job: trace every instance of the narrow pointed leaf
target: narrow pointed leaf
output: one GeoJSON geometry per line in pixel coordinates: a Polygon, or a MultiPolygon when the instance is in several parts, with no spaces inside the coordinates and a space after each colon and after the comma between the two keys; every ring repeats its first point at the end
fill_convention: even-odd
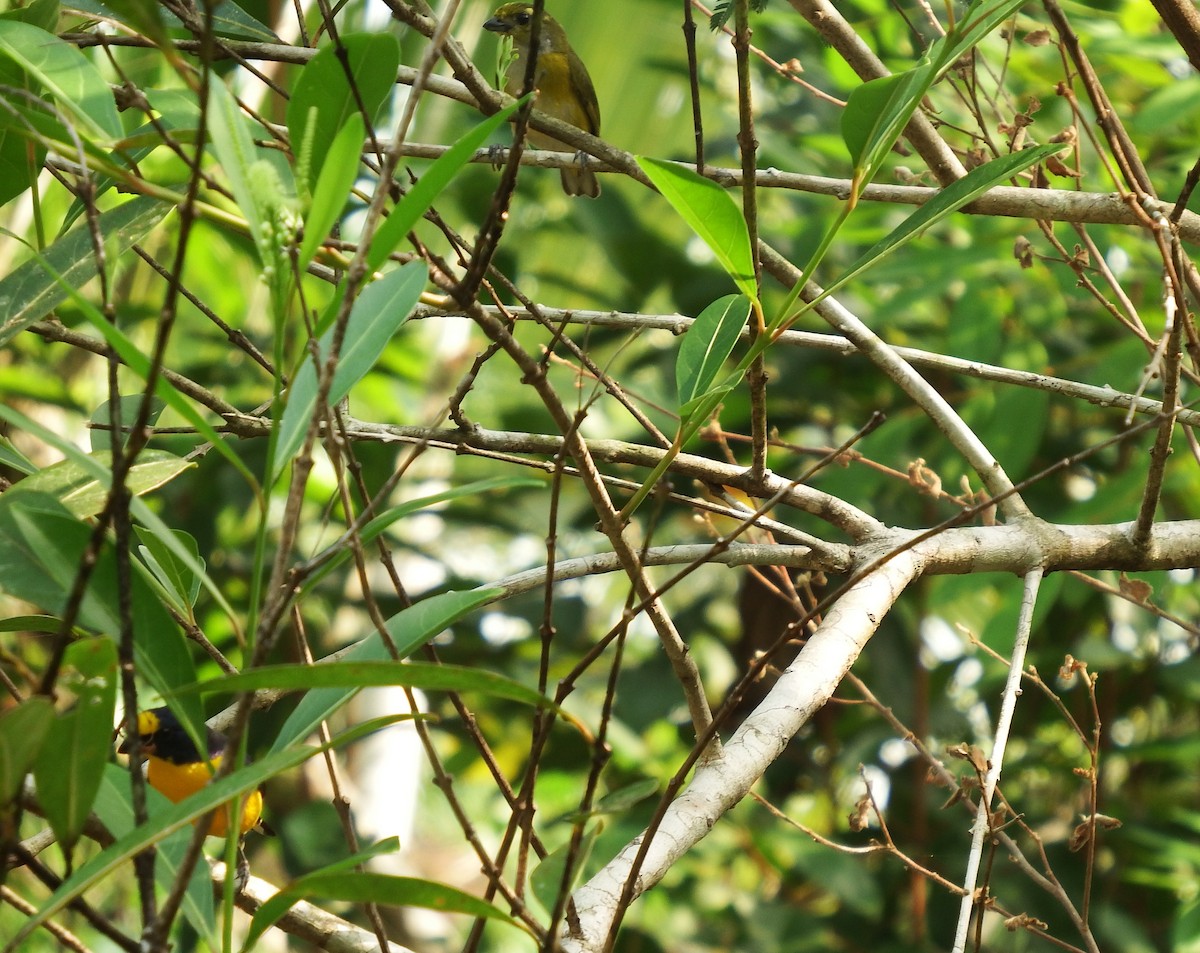
{"type": "MultiPolygon", "coordinates": [[[[502,595],[502,589],[491,588],[441,593],[423,600],[391,617],[385,625],[402,659],[427,642],[459,618],[502,595]]],[[[309,691],[301,700],[281,729],[271,750],[277,751],[306,737],[324,720],[357,694],[357,688],[317,688],[309,691]]],[[[383,661],[391,658],[379,634],[372,632],[342,658],[344,662],[383,661]]]]}
{"type": "Polygon", "coordinates": [[[1051,144],[1031,148],[999,157],[972,170],[966,175],[940,191],[928,202],[921,206],[890,234],[871,248],[826,290],[828,294],[889,254],[933,224],[943,219],[972,201],[994,186],[1002,183],[1026,168],[1062,150],[1063,146],[1051,144]]]}
{"type": "Polygon", "coordinates": [[[710,249],[741,291],[753,301],[758,297],[754,274],[754,261],[747,228],[742,213],[726,190],[691,170],[673,163],[645,157],[638,157],[638,163],[664,197],[710,249]]]}
{"type": "Polygon", "coordinates": [[[751,300],[744,295],[728,295],[712,303],[696,318],[683,337],[676,364],[677,391],[681,406],[706,393],[719,374],[745,326],[751,307],[751,300]]]}
{"type": "Polygon", "coordinates": [[[16,953],[27,936],[91,887],[118,871],[134,856],[171,833],[183,828],[224,804],[259,787],[267,779],[295,766],[327,749],[339,746],[412,716],[404,715],[373,719],[337,736],[328,746],[297,746],[275,752],[212,783],[121,837],[70,875],[42,905],[36,913],[26,918],[14,937],[3,948],[3,953],[16,953]]]}
{"type": "MultiPolygon", "coordinates": [[[[68,287],[80,288],[97,273],[92,238],[85,226],[75,230],[52,244],[42,255],[48,269],[37,260],[27,261],[0,282],[0,347],[6,346],[15,335],[46,315],[69,297],[68,287]]],[[[144,197],[137,197],[99,216],[99,229],[107,243],[109,254],[122,253],[140,239],[165,217],[172,207],[159,201],[144,197]]]]}
{"type": "Polygon", "coordinates": [[[248,951],[264,931],[281,917],[299,900],[311,897],[356,904],[373,903],[381,906],[414,907],[435,910],[441,913],[457,913],[477,918],[493,919],[524,929],[520,923],[492,904],[450,886],[416,878],[350,871],[312,874],[300,878],[265,903],[256,914],[244,949],[248,951]]]}
{"type": "MultiPolygon", "coordinates": [[[[391,339],[407,319],[419,300],[427,279],[427,271],[423,262],[414,261],[386,274],[365,287],[354,304],[347,323],[341,351],[328,395],[328,402],[331,406],[343,399],[354,385],[366,375],[379,359],[391,339]]],[[[311,358],[306,358],[293,378],[281,423],[279,440],[275,452],[276,466],[275,479],[300,448],[315,407],[318,390],[317,371],[311,358]]],[[[322,362],[330,352],[332,330],[322,336],[318,349],[322,362]]]]}
{"type": "Polygon", "coordinates": [[[496,129],[500,127],[524,102],[523,98],[489,117],[457,141],[430,166],[386,218],[373,237],[367,259],[369,267],[377,270],[430,207],[440,193],[496,129]]]}

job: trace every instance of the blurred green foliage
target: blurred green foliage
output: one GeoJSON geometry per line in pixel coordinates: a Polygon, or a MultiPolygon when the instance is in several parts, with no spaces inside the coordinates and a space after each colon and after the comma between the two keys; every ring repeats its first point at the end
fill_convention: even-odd
{"type": "MultiPolygon", "coordinates": [[[[1062,713],[1099,739],[1099,810],[1125,826],[1100,833],[1091,886],[1092,929],[1102,950],[1184,950],[1200,948],[1196,638],[1171,618],[1194,625],[1200,607],[1193,570],[1135,573],[1162,616],[1122,598],[1116,572],[1094,573],[1107,592],[1064,573],[1045,582],[1029,659],[1048,687],[1025,686],[1001,790],[1040,838],[1052,868],[1077,906],[1085,890],[1086,858],[1067,844],[1088,804],[1087,750],[1062,713]],[[1058,677],[1067,654],[1097,675],[1094,712],[1081,678],[1058,677]]],[[[620,950],[908,951],[949,949],[958,899],[885,853],[839,854],[748,799],[629,912],[620,950]]],[[[847,288],[839,297],[889,343],[1134,392],[1149,353],[1085,288],[1046,234],[1031,221],[957,214],[847,288]],[[1013,253],[1022,238],[1032,244],[1031,268],[1013,253]]],[[[606,174],[598,202],[567,199],[552,170],[523,169],[494,266],[530,298],[551,307],[694,316],[734,286],[668,205],[633,180],[606,174]]],[[[906,474],[918,458],[952,496],[980,488],[938,430],[862,358],[781,345],[767,354],[772,471],[796,475],[882,411],[888,420],[853,448],[862,458],[824,467],[809,482],[894,526],[925,527],[956,515],[958,504],[920,492],[906,474]]],[[[1007,669],[989,653],[1010,651],[1021,590],[1017,578],[982,574],[921,580],[886,619],[853,671],[960,778],[968,766],[944,757],[947,745],[986,743],[1007,669]]],[[[823,837],[860,849],[883,837],[877,826],[854,832],[847,821],[869,777],[897,849],[953,883],[961,879],[970,817],[898,741],[904,736],[849,685],[800,734],[759,786],[763,797],[823,837]]],[[[548,534],[559,560],[596,551],[595,512],[578,482],[562,480],[555,525],[548,524],[549,482],[456,499],[394,523],[384,536],[408,597],[481,586],[545,562],[548,534]]],[[[690,161],[695,153],[679,7],[661,0],[618,0],[553,8],[596,82],[606,141],[635,154],[690,161]]],[[[1147,4],[1070,4],[1069,15],[1163,198],[1174,198],[1193,163],[1200,124],[1196,77],[1147,4]]],[[[851,173],[831,98],[844,100],[860,81],[785,3],[751,16],[754,45],[793,73],[751,57],[759,166],[844,179],[851,173]]],[[[993,145],[1004,151],[999,123],[1030,115],[1029,140],[1042,143],[1092,116],[1072,117],[1058,48],[1028,41],[1049,24],[1033,4],[930,95],[933,118],[961,157],[985,144],[972,116],[983,101],[993,145]]],[[[538,685],[543,627],[554,626],[548,692],[619,619],[628,584],[616,575],[559,583],[548,611],[540,590],[521,594],[457,623],[435,642],[439,658],[538,685]]],[[[257,544],[273,547],[286,484],[272,488],[265,517],[248,482],[217,452],[144,498],[172,530],[191,535],[209,578],[246,622],[265,579],[257,544]]],[[[1124,428],[1122,411],[934,369],[926,374],[1018,482],[1105,441],[1124,428]]],[[[663,788],[691,745],[687,712],[653,632],[639,617],[626,639],[600,795],[649,778],[663,788]]],[[[348,398],[355,419],[413,427],[441,424],[445,402],[487,342],[464,318],[408,320],[348,398]]],[[[271,358],[301,359],[308,320],[329,306],[330,291],[313,281],[304,308],[279,321],[249,239],[213,216],[195,222],[181,278],[192,296],[271,358]]],[[[79,444],[108,390],[103,358],[23,332],[0,351],[0,401],[79,444]]],[[[1104,448],[1031,484],[1024,494],[1038,517],[1061,524],[1132,520],[1144,488],[1149,433],[1104,448]]],[[[753,655],[738,598],[747,574],[710,565],[672,589],[667,603],[718,703],[753,655]]],[[[271,403],[275,380],[190,301],[182,301],[163,364],[246,413],[271,403]]],[[[669,434],[677,344],[670,331],[570,325],[564,331],[669,434]]],[[[253,844],[253,868],[281,882],[348,855],[320,784],[284,776],[267,788],[283,847],[253,844]]],[[[376,563],[329,574],[303,593],[294,622],[322,656],[369,629],[360,601],[365,578],[385,619],[404,607],[376,563]]],[[[464,812],[489,847],[501,837],[511,813],[455,706],[432,694],[430,731],[464,812]]],[[[536,768],[536,829],[550,851],[566,843],[593,752],[576,733],[556,725],[536,768]]],[[[1086,235],[1156,339],[1163,326],[1161,260],[1145,231],[1089,225],[1086,235]]],[[[738,166],[735,74],[729,37],[709,33],[695,16],[707,163],[738,166]]],[[[506,361],[484,363],[461,410],[487,430],[552,434],[552,419],[506,361]]],[[[805,262],[838,212],[836,199],[781,188],[759,191],[759,234],[794,263],[805,262]]],[[[874,0],[837,6],[877,55],[895,71],[910,67],[936,35],[929,24],[874,0]]],[[[529,766],[531,713],[513,702],[477,696],[469,709],[499,771],[516,786],[529,766]]],[[[387,501],[390,505],[522,468],[440,447],[424,450],[387,501]]],[[[587,406],[586,437],[644,442],[642,427],[567,360],[549,362],[548,377],[571,411],[587,406]]],[[[150,352],[166,287],[144,263],[124,255],[110,273],[121,330],[150,352]]],[[[347,524],[334,467],[319,454],[291,555],[300,563],[334,543],[347,524]]],[[[989,890],[1003,910],[1045,920],[1049,934],[1080,943],[1058,903],[999,854],[989,860],[989,890]]],[[[410,846],[475,874],[458,822],[416,762],[420,800],[410,846]]],[[[116,48],[89,56],[108,80],[186,99],[186,87],[155,50],[116,48]]],[[[470,240],[486,215],[499,174],[483,163],[465,168],[435,205],[440,218],[470,240]]],[[[907,216],[908,207],[861,202],[815,279],[834,277],[907,216]]],[[[36,207],[20,196],[0,209],[3,226],[29,244],[49,243],[73,204],[65,188],[43,182],[36,207]]],[[[481,120],[472,108],[425,93],[408,134],[411,141],[450,144],[481,120]]],[[[0,666],[23,692],[33,689],[51,652],[48,635],[0,631],[0,666]]],[[[710,539],[690,507],[652,500],[638,525],[654,544],[710,539]]],[[[1159,509],[1162,519],[1197,518],[1197,468],[1180,436],[1159,509]]],[[[653,798],[605,818],[589,862],[598,867],[645,827],[656,805],[653,798]]],[[[231,617],[202,589],[189,621],[236,664],[247,661],[231,617]]],[[[364,486],[378,489],[408,454],[391,443],[361,441],[352,450],[364,486]]],[[[480,26],[490,9],[470,2],[452,32],[490,77],[497,44],[480,26]]],[[[349,4],[342,29],[394,31],[404,66],[420,64],[426,38],[349,4]]],[[[564,706],[594,726],[609,687],[607,663],[584,671],[564,706]]],[[[1080,178],[1053,178],[1051,187],[1110,193],[1115,187],[1091,145],[1068,158],[1080,178]]],[[[159,147],[139,162],[143,178],[178,190],[188,174],[175,153],[159,147]]],[[[115,877],[94,900],[136,936],[130,880],[115,877]]],[[[988,951],[1051,948],[992,917],[984,933],[988,951]]],[[[4,435],[40,470],[59,459],[54,447],[9,422],[4,435]]],[[[750,400],[743,387],[727,397],[719,422],[729,436],[750,434],[750,400]]],[[[141,246],[165,267],[172,261],[181,225],[174,215],[141,246]]],[[[915,155],[895,153],[880,181],[931,185],[915,155]]],[[[268,463],[265,439],[229,439],[228,448],[261,480],[268,463]]],[[[268,749],[292,703],[285,701],[257,719],[251,753],[268,749]]],[[[191,432],[156,434],[151,446],[185,458],[199,446],[191,432]]],[[[434,254],[454,263],[456,253],[439,228],[423,220],[415,232],[434,254]]],[[[482,949],[528,949],[516,931],[488,927],[482,949]]],[[[545,330],[521,322],[515,337],[535,355],[551,339],[545,330]]],[[[68,299],[54,315],[69,330],[89,328],[80,304],[68,299]]],[[[30,257],[26,246],[9,238],[0,249],[0,274],[30,257]]],[[[1071,257],[1085,239],[1063,223],[1046,227],[1071,257]]],[[[460,949],[465,928],[458,923],[422,949],[460,949]]],[[[14,935],[26,915],[0,904],[0,938],[14,935]]],[[[285,120],[283,97],[263,95],[260,110],[272,122],[285,120]]],[[[826,524],[781,511],[774,516],[824,536],[826,524]]],[[[25,872],[9,879],[36,903],[44,896],[25,872]]],[[[14,619],[32,610],[11,591],[0,605],[14,619]]],[[[296,661],[298,647],[285,636],[269,660],[296,661]]],[[[281,88],[293,87],[299,66],[271,66],[281,88]]],[[[687,449],[720,458],[724,450],[704,435],[687,449]]],[[[219,677],[218,664],[194,652],[199,678],[219,677]]],[[[353,238],[363,211],[357,198],[342,228],[353,238]]],[[[1082,271],[1112,299],[1094,258],[1082,271]]],[[[67,10],[56,28],[75,31],[86,20],[67,10]]],[[[400,176],[425,172],[428,161],[405,158],[400,176]]],[[[186,421],[168,408],[157,426],[184,429],[186,421]]],[[[82,919],[67,923],[103,950],[82,919]]],[[[21,950],[54,948],[36,933],[21,950]]],[[[768,309],[785,293],[765,282],[768,309]]],[[[244,9],[266,23],[267,4],[244,9]]],[[[127,394],[141,383],[120,371],[127,394]]],[[[612,468],[636,483],[641,470],[612,468]]]]}

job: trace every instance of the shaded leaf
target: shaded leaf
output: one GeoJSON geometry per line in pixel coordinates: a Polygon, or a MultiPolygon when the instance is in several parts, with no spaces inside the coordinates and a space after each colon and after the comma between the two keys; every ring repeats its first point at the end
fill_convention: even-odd
{"type": "MultiPolygon", "coordinates": [[[[432,596],[405,609],[390,618],[385,625],[395,644],[399,657],[403,658],[430,640],[452,623],[473,610],[499,597],[504,592],[497,588],[451,591],[432,596]]],[[[357,688],[317,688],[309,691],[301,700],[281,729],[271,750],[278,751],[308,736],[319,724],[357,694],[357,688]]],[[[391,656],[378,633],[373,631],[340,660],[347,663],[390,660],[391,656]]]]}
{"type": "Polygon", "coordinates": [[[103,638],[92,638],[69,645],[64,657],[64,669],[58,687],[69,689],[76,697],[75,705],[55,718],[34,768],[39,799],[53,830],[68,856],[80,836],[95,799],[110,750],[117,684],[117,654],[115,641],[103,638]]]}
{"type": "Polygon", "coordinates": [[[638,163],[664,197],[712,251],[722,266],[745,295],[752,300],[758,299],[754,274],[754,262],[747,228],[741,212],[726,190],[691,170],[676,164],[646,157],[638,157],[638,163]]]}

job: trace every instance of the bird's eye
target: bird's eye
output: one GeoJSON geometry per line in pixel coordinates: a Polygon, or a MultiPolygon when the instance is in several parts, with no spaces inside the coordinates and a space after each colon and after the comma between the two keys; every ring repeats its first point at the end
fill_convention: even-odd
{"type": "Polygon", "coordinates": [[[531,19],[530,14],[526,12],[522,12],[516,15],[516,20],[519,25],[524,25],[528,23],[531,19]]]}

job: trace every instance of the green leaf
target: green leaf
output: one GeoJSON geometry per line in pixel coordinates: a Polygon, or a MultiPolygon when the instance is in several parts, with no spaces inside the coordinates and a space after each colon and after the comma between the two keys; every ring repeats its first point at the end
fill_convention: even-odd
{"type": "MultiPolygon", "coordinates": [[[[136,520],[151,530],[201,581],[215,601],[237,626],[238,618],[222,591],[206,573],[203,565],[193,558],[187,549],[179,543],[165,523],[139,497],[133,496],[131,503],[131,510],[136,520]]],[[[95,459],[79,450],[75,445],[12,408],[0,403],[0,419],[4,419],[37,437],[92,474],[95,479],[108,486],[111,476],[109,470],[95,459]]],[[[172,398],[167,403],[180,402],[189,415],[196,413],[173,388],[166,388],[165,392],[172,398]]],[[[235,459],[241,473],[245,468],[214,431],[218,451],[235,459]]],[[[129,343],[112,325],[102,322],[105,327],[123,342],[122,347],[129,343]]],[[[5,497],[13,495],[11,490],[5,497]]],[[[211,426],[204,424],[211,432],[211,426]]]]}
{"type": "MultiPolygon", "coordinates": [[[[129,771],[110,762],[105,769],[93,810],[114,837],[123,838],[136,828],[131,799],[129,771]]],[[[184,915],[213,951],[221,949],[214,909],[213,894],[208,865],[201,863],[193,867],[182,908],[184,915]]],[[[165,894],[173,887],[190,845],[192,830],[183,826],[156,843],[155,882],[165,894]]],[[[171,808],[172,802],[148,785],[145,790],[148,817],[155,818],[171,808]]]]}
{"type": "Polygon", "coordinates": [[[26,475],[37,473],[37,467],[26,457],[18,451],[6,437],[0,437],[0,466],[8,467],[26,475]]]}
{"type": "Polygon", "coordinates": [[[263,179],[260,159],[249,129],[248,120],[218,74],[210,73],[209,90],[209,130],[213,148],[238,206],[246,219],[262,264],[269,268],[280,268],[284,266],[281,238],[276,234],[277,212],[282,205],[283,197],[277,181],[274,189],[263,179]]]}
{"type": "Polygon", "coordinates": [[[162,5],[154,0],[105,0],[105,4],[119,17],[122,22],[132,27],[135,33],[148,38],[161,47],[170,41],[164,24],[162,5]]]}
{"type": "Polygon", "coordinates": [[[4,953],[15,953],[28,935],[101,880],[113,875],[134,856],[174,831],[180,830],[217,808],[259,787],[265,780],[293,767],[325,750],[339,746],[412,716],[404,715],[373,719],[340,734],[326,746],[299,746],[276,752],[211,783],[177,804],[171,805],[144,824],[123,835],[69,876],[42,905],[36,913],[26,918],[14,937],[3,948],[4,953]]]}
{"type": "MultiPolygon", "coordinates": [[[[432,596],[401,611],[386,621],[385,627],[394,642],[400,658],[404,658],[433,638],[451,624],[475,609],[501,596],[504,592],[498,588],[452,591],[432,596]]],[[[321,723],[357,694],[357,688],[318,688],[309,691],[301,700],[280,730],[271,750],[278,751],[307,737],[321,723]]],[[[392,658],[378,633],[373,631],[342,658],[341,662],[385,661],[392,658]]]]}
{"type": "MultiPolygon", "coordinates": [[[[394,335],[407,319],[418,302],[428,278],[424,262],[414,261],[386,274],[365,287],[354,304],[347,323],[341,351],[328,396],[329,406],[338,403],[373,367],[394,335]]],[[[280,427],[280,436],[275,450],[276,470],[272,483],[300,449],[315,407],[318,388],[317,371],[312,360],[306,357],[291,383],[280,427]]],[[[327,359],[334,335],[331,328],[322,336],[318,346],[319,360],[327,359]]]]}
{"type": "Polygon", "coordinates": [[[741,211],[727,192],[713,182],[684,167],[657,159],[638,157],[638,163],[654,185],[694,231],[708,246],[741,291],[752,300],[758,300],[754,273],[754,261],[747,228],[741,211]]]}
{"type": "MultiPolygon", "coordinates": [[[[112,429],[112,415],[110,411],[110,401],[106,400],[93,412],[89,419],[89,434],[92,451],[111,451],[114,445],[121,447],[127,446],[129,439],[129,431],[137,420],[144,398],[141,394],[131,394],[119,397],[116,419],[119,430],[115,434],[112,429]]],[[[154,426],[166,405],[161,399],[151,397],[150,411],[145,424],[154,426]]]]}
{"type": "Polygon", "coordinates": [[[142,559],[165,591],[170,594],[177,610],[183,615],[190,616],[201,587],[201,577],[192,571],[192,566],[204,567],[204,561],[200,555],[198,544],[192,535],[182,530],[171,530],[171,535],[177,544],[190,555],[190,560],[182,560],[176,555],[176,551],[155,533],[144,527],[135,525],[134,530],[142,544],[139,548],[142,559]]]}
{"type": "Polygon", "coordinates": [[[854,89],[850,95],[840,121],[841,133],[850,155],[854,169],[856,185],[865,185],[871,178],[906,126],[934,78],[934,68],[927,62],[909,70],[871,80],[854,89]]]}
{"type": "Polygon", "coordinates": [[[399,838],[394,836],[385,839],[368,848],[312,872],[271,897],[256,911],[242,947],[243,952],[251,950],[260,936],[283,916],[303,894],[303,883],[310,877],[329,877],[344,871],[349,871],[375,857],[397,851],[400,846],[399,838]]]}
{"type": "Polygon", "coordinates": [[[548,912],[554,910],[561,893],[571,894],[581,878],[582,872],[594,846],[597,837],[603,827],[602,822],[594,822],[583,836],[577,849],[571,857],[572,865],[569,878],[564,885],[570,842],[564,844],[546,856],[531,874],[530,884],[533,894],[548,912]]]}
{"type": "Polygon", "coordinates": [[[8,807],[20,793],[24,778],[40,753],[44,741],[54,720],[55,712],[52,702],[46,696],[32,696],[0,715],[0,811],[8,807]]]}
{"type": "MultiPolygon", "coordinates": [[[[49,270],[38,260],[28,261],[0,281],[0,347],[4,347],[19,333],[54,309],[70,296],[66,286],[80,288],[96,275],[96,262],[89,228],[81,227],[61,238],[45,250],[42,257],[49,270]]],[[[142,238],[170,212],[172,207],[151,198],[138,197],[100,215],[98,225],[110,257],[121,254],[142,238]]]]}
{"type": "MultiPolygon", "coordinates": [[[[473,500],[479,496],[492,490],[516,488],[538,488],[546,486],[544,479],[539,477],[517,476],[491,478],[453,487],[438,493],[413,499],[389,508],[368,522],[359,534],[360,541],[364,544],[371,542],[383,533],[386,528],[404,517],[436,505],[460,499],[473,500]]],[[[321,564],[320,568],[306,579],[304,586],[306,592],[313,588],[332,571],[352,557],[352,549],[337,542],[335,552],[321,564]]]]}
{"type": "Polygon", "coordinates": [[[70,114],[82,134],[100,140],[118,140],[123,132],[110,87],[91,61],[75,47],[52,34],[31,24],[12,20],[0,20],[0,54],[10,58],[53,99],[59,109],[70,114]]]}
{"type": "MultiPolygon", "coordinates": [[[[21,599],[59,614],[67,602],[91,535],[91,528],[76,518],[55,499],[36,493],[15,494],[11,491],[0,496],[0,587],[21,599]]],[[[163,697],[169,697],[176,686],[195,682],[195,672],[182,633],[140,573],[134,573],[130,584],[136,662],[139,674],[163,697]]],[[[101,549],[78,615],[80,625],[116,638],[121,629],[115,556],[107,543],[101,549]]],[[[200,705],[191,702],[198,714],[200,705]]]]}
{"type": "Polygon", "coordinates": [[[47,818],[68,857],[92,809],[110,751],[117,684],[117,654],[115,641],[103,638],[92,638],[70,645],[64,657],[64,671],[58,687],[69,689],[76,697],[75,706],[57,716],[34,767],[38,796],[47,818]]]}
{"type": "Polygon", "coordinates": [[[648,778],[631,783],[606,795],[593,806],[592,814],[616,814],[623,813],[633,806],[656,793],[660,783],[652,778],[648,778]]]}
{"type": "Polygon", "coordinates": [[[60,0],[34,0],[26,5],[7,9],[0,13],[0,19],[21,21],[51,32],[56,28],[61,9],[60,0]]]}
{"type": "Polygon", "coordinates": [[[938,79],[951,68],[960,58],[1005,21],[1014,15],[1024,4],[1024,0],[976,0],[961,16],[953,30],[932,45],[929,52],[930,59],[936,65],[938,79]]]}
{"type": "Polygon", "coordinates": [[[301,272],[305,271],[318,249],[342,214],[358,173],[359,157],[364,135],[364,126],[358,113],[347,117],[346,123],[336,135],[327,153],[327,160],[322,168],[314,189],[310,208],[304,224],[304,236],[298,254],[297,268],[301,272]]]}
{"type": "Polygon", "coordinates": [[[390,213],[373,236],[367,258],[369,269],[378,270],[457,173],[472,157],[494,131],[501,125],[525,102],[523,98],[489,117],[458,140],[430,166],[390,213]]]}
{"type": "Polygon", "coordinates": [[[721,370],[744,328],[751,309],[751,300],[744,295],[728,295],[712,303],[697,317],[684,336],[676,363],[676,377],[679,405],[684,405],[707,392],[721,370]]]}
{"type": "Polygon", "coordinates": [[[353,904],[374,903],[382,906],[415,907],[435,910],[441,913],[457,913],[476,918],[494,919],[525,930],[523,925],[490,903],[449,886],[430,881],[407,877],[349,871],[332,873],[320,872],[301,877],[270,899],[256,914],[243,950],[249,950],[264,931],[286,913],[289,908],[299,900],[312,897],[353,904]]]}
{"type": "Polygon", "coordinates": [[[398,39],[390,33],[359,33],[340,36],[340,47],[326,46],[319,50],[300,72],[288,103],[286,119],[292,144],[298,155],[310,157],[300,162],[300,174],[307,192],[315,194],[321,174],[336,158],[328,148],[346,129],[351,116],[359,119],[359,133],[354,144],[355,161],[350,164],[351,169],[357,168],[357,159],[367,122],[372,124],[393,90],[400,61],[400,49],[398,39]],[[360,100],[366,116],[360,112],[360,100]]]}
{"type": "Polygon", "coordinates": [[[1004,182],[1022,170],[1062,150],[1064,146],[1051,144],[1031,148],[999,157],[973,169],[966,175],[940,191],[929,201],[919,208],[887,236],[871,248],[826,290],[825,294],[831,293],[891,253],[925,229],[956,211],[994,186],[1004,182]]]}
{"type": "MultiPolygon", "coordinates": [[[[98,476],[95,468],[82,466],[71,458],[45,468],[14,485],[8,493],[17,497],[25,493],[40,493],[55,497],[73,514],[82,518],[96,515],[103,509],[110,487],[109,472],[111,455],[106,452],[99,452],[89,455],[102,469],[104,477],[98,476]]],[[[164,450],[148,449],[140,453],[129,472],[126,483],[131,493],[140,496],[164,485],[186,470],[196,465],[164,450]]]]}
{"type": "Polygon", "coordinates": [[[430,690],[473,692],[539,707],[556,708],[554,702],[545,695],[510,678],[484,669],[445,664],[387,661],[373,662],[341,660],[329,663],[261,666],[241,673],[226,675],[179,690],[184,693],[192,688],[204,694],[239,692],[264,689],[291,690],[321,688],[353,689],[362,687],[401,686],[430,690]]]}

